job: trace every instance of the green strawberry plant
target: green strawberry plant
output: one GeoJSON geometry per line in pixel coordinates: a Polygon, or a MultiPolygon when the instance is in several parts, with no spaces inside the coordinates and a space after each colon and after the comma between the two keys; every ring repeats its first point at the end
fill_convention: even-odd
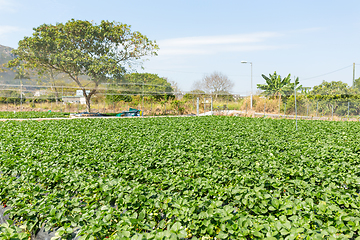
{"type": "Polygon", "coordinates": [[[360,171],[360,125],[356,122],[299,121],[296,132],[293,120],[280,120],[208,116],[210,117],[125,119],[84,119],[32,122],[9,121],[0,123],[0,202],[12,207],[6,211],[16,227],[22,225],[25,232],[33,233],[43,226],[50,231],[56,231],[56,238],[69,239],[76,235],[83,239],[283,239],[359,239],[360,225],[360,171]]]}

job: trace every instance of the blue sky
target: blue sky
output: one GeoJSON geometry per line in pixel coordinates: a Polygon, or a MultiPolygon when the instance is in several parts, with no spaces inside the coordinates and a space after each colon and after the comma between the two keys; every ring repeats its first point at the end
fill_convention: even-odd
{"type": "Polygon", "coordinates": [[[317,0],[287,1],[273,0],[233,1],[191,0],[172,1],[154,0],[123,1],[43,0],[0,0],[0,44],[16,48],[19,40],[32,34],[32,28],[44,23],[53,24],[71,19],[92,20],[97,23],[103,20],[117,21],[131,25],[133,31],[139,31],[158,43],[160,50],[157,57],[152,57],[143,64],[144,70],[139,69],[139,72],[150,72],[177,82],[183,91],[192,90],[193,82],[201,79],[205,75],[217,71],[227,75],[235,84],[232,92],[244,95],[250,93],[250,64],[241,64],[242,59],[253,63],[253,88],[256,89],[256,83],[265,83],[260,74],[268,74],[276,71],[284,77],[288,74],[299,77],[302,84],[309,87],[319,84],[323,81],[341,81],[352,84],[352,64],[356,62],[356,78],[360,77],[360,4],[360,0],[317,0]]]}

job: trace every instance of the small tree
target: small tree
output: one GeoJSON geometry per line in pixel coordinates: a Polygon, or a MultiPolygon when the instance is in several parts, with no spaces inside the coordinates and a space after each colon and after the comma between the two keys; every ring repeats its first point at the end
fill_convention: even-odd
{"type": "Polygon", "coordinates": [[[280,105],[282,96],[287,96],[287,97],[293,94],[294,92],[294,84],[296,84],[296,90],[302,89],[302,86],[299,85],[299,80],[300,79],[296,78],[295,83],[291,83],[290,73],[287,77],[286,77],[282,79],[280,75],[277,75],[276,71],[275,70],[274,74],[269,74],[269,77],[263,74],[262,75],[266,82],[266,84],[257,84],[257,88],[261,90],[263,90],[263,94],[270,97],[277,98],[279,99],[279,107],[280,105]]]}
{"type": "Polygon", "coordinates": [[[267,96],[274,97],[279,97],[281,100],[281,96],[286,94],[285,93],[290,90],[289,89],[289,85],[291,80],[290,78],[290,74],[286,77],[283,80],[279,74],[278,76],[275,70],[274,74],[269,74],[269,77],[263,74],[262,75],[266,82],[266,84],[257,84],[258,89],[264,90],[263,94],[267,96]]]}
{"type": "Polygon", "coordinates": [[[125,71],[126,67],[131,67],[139,59],[144,56],[151,55],[155,55],[158,48],[157,44],[138,32],[132,32],[129,25],[119,23],[115,22],[103,21],[98,25],[92,23],[88,21],[76,20],[72,19],[64,24],[60,23],[53,25],[44,24],[34,29],[33,37],[25,37],[23,40],[19,41],[18,48],[12,51],[18,57],[8,62],[8,67],[20,65],[26,68],[35,69],[41,74],[51,69],[57,71],[67,74],[82,90],[86,101],[87,109],[90,113],[90,99],[96,92],[98,87],[101,83],[117,81],[125,71]],[[84,86],[78,77],[85,76],[92,82],[92,86],[84,86]],[[89,93],[86,93],[86,88],[91,89],[89,93]]]}
{"type": "Polygon", "coordinates": [[[219,94],[217,93],[225,92],[229,92],[233,88],[234,84],[227,76],[223,74],[218,72],[215,72],[210,75],[206,75],[201,81],[198,81],[194,83],[194,88],[196,89],[200,89],[206,91],[207,93],[214,94],[216,98],[217,98],[219,94]]]}

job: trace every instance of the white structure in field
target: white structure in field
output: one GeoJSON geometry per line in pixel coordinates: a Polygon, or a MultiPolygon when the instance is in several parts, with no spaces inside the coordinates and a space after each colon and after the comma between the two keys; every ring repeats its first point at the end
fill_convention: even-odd
{"type": "MultiPolygon", "coordinates": [[[[81,90],[76,90],[76,95],[74,96],[63,96],[62,99],[64,103],[73,103],[86,104],[86,100],[84,96],[83,95],[83,91],[81,90]]],[[[90,90],[86,90],[86,93],[89,94],[90,92],[90,90]]]]}
{"type": "MultiPolygon", "coordinates": [[[[76,90],[76,96],[83,96],[83,90],[76,90]]],[[[86,90],[86,94],[89,94],[90,92],[90,90],[86,90]]]]}
{"type": "Polygon", "coordinates": [[[37,90],[36,92],[35,90],[34,97],[39,97],[43,95],[47,95],[48,94],[46,90],[37,90]]]}

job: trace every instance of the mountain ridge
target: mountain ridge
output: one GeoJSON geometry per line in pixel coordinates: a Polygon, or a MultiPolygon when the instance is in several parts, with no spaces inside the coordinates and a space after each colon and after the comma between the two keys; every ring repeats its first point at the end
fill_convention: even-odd
{"type": "MultiPolygon", "coordinates": [[[[6,46],[0,44],[0,66],[15,58],[15,54],[14,56],[11,52],[13,49],[13,48],[6,46]]],[[[0,81],[4,83],[11,83],[14,81],[15,73],[12,71],[8,71],[4,72],[0,72],[0,81]]]]}
{"type": "Polygon", "coordinates": [[[13,48],[6,46],[0,44],[0,64],[3,64],[9,61],[10,60],[14,59],[16,57],[10,52],[14,49],[13,48]]]}

